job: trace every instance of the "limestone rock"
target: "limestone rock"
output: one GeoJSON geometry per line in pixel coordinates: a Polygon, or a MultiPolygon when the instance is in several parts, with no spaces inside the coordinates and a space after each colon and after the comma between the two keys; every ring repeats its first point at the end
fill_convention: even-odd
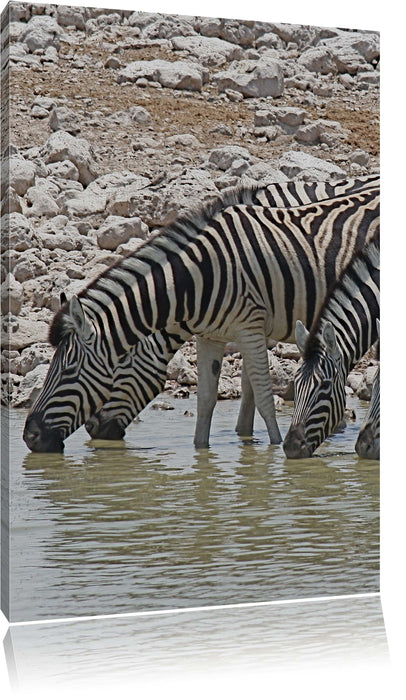
{"type": "Polygon", "coordinates": [[[130,82],[134,82],[143,77],[149,81],[157,82],[164,87],[197,91],[200,91],[208,76],[205,70],[199,64],[183,61],[176,61],[172,62],[159,59],[149,60],[134,61],[118,72],[117,79],[117,83],[130,82]]]}
{"type": "Polygon", "coordinates": [[[18,319],[18,327],[15,332],[12,332],[9,337],[9,350],[20,350],[33,344],[39,342],[43,343],[47,341],[49,326],[44,321],[27,319],[22,317],[18,319]]]}
{"type": "Polygon", "coordinates": [[[20,383],[17,399],[14,404],[18,408],[27,408],[33,405],[36,399],[40,393],[44,385],[45,379],[49,368],[49,364],[38,364],[35,368],[27,373],[20,383]]]}
{"type": "Polygon", "coordinates": [[[243,54],[242,48],[232,43],[216,37],[196,36],[177,36],[172,39],[172,45],[174,49],[186,51],[197,58],[203,66],[221,65],[228,61],[242,58],[243,54]]]}
{"type": "Polygon", "coordinates": [[[12,213],[4,215],[1,219],[2,238],[1,236],[2,251],[9,249],[17,251],[23,251],[33,247],[35,240],[35,236],[34,231],[30,222],[24,215],[18,212],[12,212],[12,213]]]}
{"type": "Polygon", "coordinates": [[[212,77],[217,83],[219,92],[223,92],[227,89],[231,89],[236,91],[242,93],[244,97],[273,97],[282,96],[284,89],[283,71],[279,62],[265,57],[257,61],[249,60],[244,60],[232,63],[228,70],[216,74],[212,77]]]}
{"type": "Polygon", "coordinates": [[[346,178],[346,172],[334,164],[311,155],[300,151],[289,151],[282,155],[279,161],[279,166],[282,171],[288,178],[295,179],[299,179],[309,181],[325,181],[331,179],[335,179],[346,178]]]}
{"type": "Polygon", "coordinates": [[[34,53],[37,49],[45,49],[49,46],[54,46],[58,51],[60,47],[60,39],[63,31],[55,19],[47,15],[39,16],[39,15],[31,18],[27,25],[26,29],[20,33],[19,38],[28,48],[30,52],[34,53]]]}
{"type": "Polygon", "coordinates": [[[34,164],[18,156],[12,156],[9,161],[9,184],[15,191],[18,195],[22,196],[27,192],[28,188],[34,184],[36,172],[36,168],[34,164]]]}
{"type": "Polygon", "coordinates": [[[69,160],[77,167],[79,174],[79,182],[86,186],[100,175],[96,160],[95,153],[92,146],[86,139],[76,137],[65,131],[60,130],[51,135],[45,145],[45,161],[47,164],[61,161],[69,160]]]}
{"type": "Polygon", "coordinates": [[[16,316],[20,313],[23,300],[23,285],[17,281],[13,275],[9,273],[4,281],[1,285],[1,308],[2,314],[10,313],[16,316]]]}
{"type": "Polygon", "coordinates": [[[115,250],[120,245],[128,242],[131,237],[145,239],[148,232],[148,227],[143,223],[139,217],[134,217],[128,218],[110,215],[100,227],[97,236],[97,241],[100,248],[110,250],[115,250]]]}
{"type": "Polygon", "coordinates": [[[80,125],[78,116],[76,113],[64,106],[54,106],[50,113],[49,120],[49,124],[52,131],[62,130],[75,136],[80,132],[80,125]]]}

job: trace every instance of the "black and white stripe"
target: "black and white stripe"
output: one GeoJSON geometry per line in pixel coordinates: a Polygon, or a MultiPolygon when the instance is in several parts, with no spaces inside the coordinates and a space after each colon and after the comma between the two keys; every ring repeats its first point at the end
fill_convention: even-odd
{"type": "MultiPolygon", "coordinates": [[[[85,425],[92,438],[118,439],[124,436],[125,430],[133,418],[164,388],[166,377],[167,365],[174,353],[189,336],[184,330],[177,328],[171,333],[158,331],[139,343],[117,366],[114,373],[113,388],[110,398],[99,413],[91,417],[85,425]]],[[[252,199],[254,203],[272,207],[291,208],[349,194],[364,189],[379,185],[379,176],[372,175],[332,182],[300,182],[296,181],[270,184],[253,192],[252,199]]],[[[205,380],[200,381],[198,392],[199,396],[196,429],[197,441],[203,443],[207,441],[213,411],[217,398],[218,373],[213,372],[214,366],[220,369],[219,360],[211,357],[210,350],[203,339],[197,338],[197,348],[199,360],[199,375],[205,380]]],[[[245,435],[252,434],[255,406],[249,381],[243,368],[242,396],[241,411],[237,426],[238,432],[245,435]]]]}
{"type": "Polygon", "coordinates": [[[256,405],[266,423],[271,442],[278,443],[281,439],[276,420],[268,368],[267,338],[293,339],[296,319],[303,318],[309,324],[324,300],[327,291],[351,258],[354,250],[375,237],[379,227],[379,187],[369,187],[349,195],[290,209],[273,208],[252,203],[256,194],[237,191],[204,208],[197,214],[179,219],[133,254],[112,266],[58,312],[51,327],[50,341],[57,348],[50,370],[51,381],[46,379],[43,390],[27,420],[24,437],[31,449],[42,451],[62,449],[64,439],[106,403],[112,392],[115,366],[131,349],[157,330],[170,330],[178,323],[184,331],[199,336],[216,348],[216,356],[227,341],[234,340],[239,346],[253,391],[256,405]],[[55,383],[55,367],[62,371],[67,354],[76,356],[76,364],[55,383]],[[72,393],[78,398],[75,406],[65,399],[72,393]]]}
{"type": "MultiPolygon", "coordinates": [[[[380,368],[378,367],[373,382],[369,408],[360,431],[355,447],[356,452],[361,458],[379,460],[380,456],[380,368]]],[[[378,318],[377,325],[378,337],[380,333],[379,320],[378,318]]]]}
{"type": "Polygon", "coordinates": [[[327,298],[310,333],[301,322],[297,321],[296,342],[303,355],[303,362],[295,377],[295,403],[291,426],[284,440],[284,449],[288,458],[310,457],[318,446],[335,430],[343,418],[345,407],[345,381],[350,370],[377,339],[377,319],[379,315],[379,247],[373,242],[362,251],[357,253],[327,298]]]}

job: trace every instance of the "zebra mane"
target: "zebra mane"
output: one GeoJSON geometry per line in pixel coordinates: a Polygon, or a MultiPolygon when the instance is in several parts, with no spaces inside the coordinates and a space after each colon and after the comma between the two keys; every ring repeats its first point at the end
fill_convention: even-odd
{"type": "Polygon", "coordinates": [[[61,308],[56,313],[52,320],[48,335],[48,341],[55,349],[64,337],[73,330],[74,326],[69,314],[69,305],[66,300],[61,306],[61,308]]]}
{"type": "Polygon", "coordinates": [[[321,307],[313,323],[304,349],[303,358],[305,362],[315,361],[318,354],[323,346],[321,335],[323,324],[326,319],[329,320],[329,314],[331,307],[334,302],[339,306],[345,307],[345,302],[355,294],[358,288],[356,279],[365,278],[369,273],[369,269],[371,266],[375,268],[379,266],[379,258],[380,250],[376,237],[365,248],[361,248],[355,251],[352,258],[338,279],[332,286],[321,307]]]}

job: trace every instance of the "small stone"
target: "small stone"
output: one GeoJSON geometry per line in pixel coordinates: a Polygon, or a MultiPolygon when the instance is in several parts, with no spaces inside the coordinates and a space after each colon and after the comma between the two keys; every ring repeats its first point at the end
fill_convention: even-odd
{"type": "Polygon", "coordinates": [[[150,407],[151,410],[164,411],[170,410],[174,410],[174,405],[166,401],[161,400],[153,403],[150,407]]]}
{"type": "Polygon", "coordinates": [[[50,113],[49,124],[52,131],[62,130],[75,136],[80,132],[80,125],[78,116],[71,110],[64,106],[54,107],[50,113]]]}

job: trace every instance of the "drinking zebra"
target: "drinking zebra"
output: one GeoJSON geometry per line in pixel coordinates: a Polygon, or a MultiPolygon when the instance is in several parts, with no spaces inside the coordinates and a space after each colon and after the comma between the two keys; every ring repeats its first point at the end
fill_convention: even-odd
{"type": "MultiPolygon", "coordinates": [[[[157,331],[140,343],[118,364],[114,373],[113,388],[110,398],[98,413],[90,417],[86,424],[86,429],[93,438],[112,439],[121,439],[132,419],[156,396],[164,389],[166,379],[167,365],[176,351],[190,336],[184,329],[177,328],[175,333],[157,331]]],[[[322,182],[293,182],[273,183],[251,193],[253,203],[271,207],[294,207],[348,194],[373,186],[379,186],[379,175],[369,175],[347,180],[341,180],[334,183],[322,182]]],[[[211,358],[210,348],[203,338],[196,338],[199,371],[198,404],[195,438],[195,444],[203,446],[207,445],[212,415],[217,399],[218,384],[222,357],[211,358]]],[[[247,436],[252,434],[255,408],[253,393],[243,365],[241,408],[236,428],[240,435],[247,436]]],[[[219,347],[219,354],[223,351],[219,347]]]]}
{"type": "Polygon", "coordinates": [[[318,446],[330,435],[343,419],[345,407],[345,383],[349,371],[377,339],[377,319],[379,315],[379,247],[372,241],[363,251],[357,253],[346,269],[322,307],[310,333],[300,320],[296,325],[296,342],[303,356],[303,362],[296,374],[294,382],[294,409],[291,426],[282,444],[287,458],[301,458],[310,457],[318,446]]]}
{"type": "Polygon", "coordinates": [[[112,393],[115,367],[133,347],[153,333],[178,327],[203,339],[210,349],[212,369],[221,361],[225,342],[232,340],[238,344],[253,391],[255,404],[266,423],[271,443],[280,443],[281,437],[276,421],[268,364],[267,339],[293,340],[295,320],[303,317],[308,325],[320,307],[328,289],[351,258],[353,251],[376,236],[379,226],[379,187],[370,187],[351,194],[291,209],[274,208],[252,203],[254,193],[236,191],[208,205],[194,215],[180,218],[137,250],[108,269],[56,314],[50,330],[50,341],[56,349],[43,389],[26,421],[24,440],[33,451],[61,451],[65,439],[108,401],[112,393]]]}
{"type": "MultiPolygon", "coordinates": [[[[364,459],[370,459],[379,460],[380,456],[380,368],[378,367],[373,383],[369,408],[360,431],[355,447],[357,454],[364,459]]],[[[377,321],[377,327],[378,337],[380,332],[379,325],[379,318],[377,321]]]]}

